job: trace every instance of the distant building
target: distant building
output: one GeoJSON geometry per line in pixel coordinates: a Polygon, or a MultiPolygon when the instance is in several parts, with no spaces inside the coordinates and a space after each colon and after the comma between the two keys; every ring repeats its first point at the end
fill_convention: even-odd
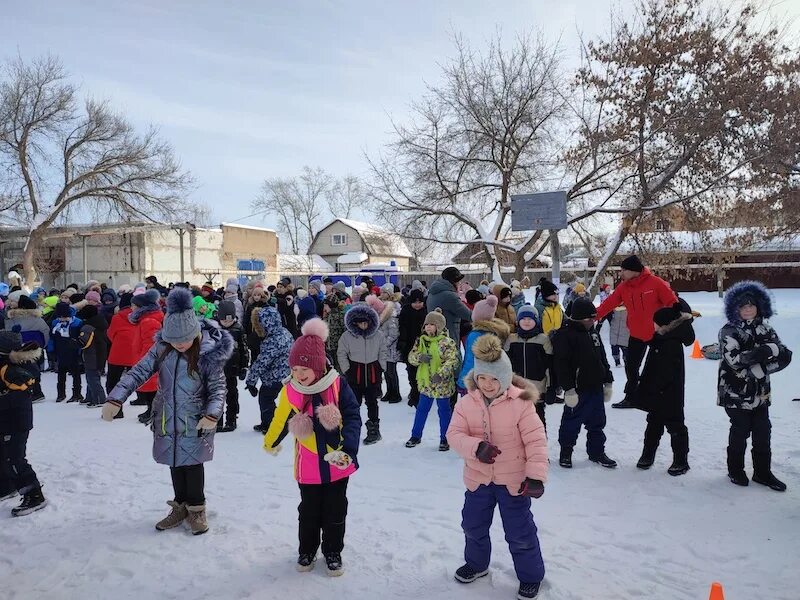
{"type": "Polygon", "coordinates": [[[309,255],[318,255],[338,271],[355,270],[367,265],[388,264],[392,262],[402,270],[408,270],[412,254],[400,236],[380,226],[354,220],[337,218],[319,231],[314,238],[309,248],[309,255]]]}
{"type": "MultiPolygon", "coordinates": [[[[236,276],[241,272],[252,276],[252,265],[258,265],[258,271],[277,271],[278,238],[273,230],[224,223],[220,228],[200,228],[188,223],[164,224],[126,222],[101,225],[76,225],[50,228],[35,261],[42,284],[64,287],[72,282],[82,283],[89,279],[95,279],[112,287],[142,281],[147,275],[155,275],[163,284],[183,280],[198,284],[208,279],[221,286],[228,277],[236,276]]],[[[5,270],[21,262],[27,229],[0,228],[0,266],[5,270]]]]}

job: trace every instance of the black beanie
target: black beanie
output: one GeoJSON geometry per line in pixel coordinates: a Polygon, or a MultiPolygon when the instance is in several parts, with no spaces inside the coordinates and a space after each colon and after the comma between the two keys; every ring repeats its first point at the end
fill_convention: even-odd
{"type": "Polygon", "coordinates": [[[467,303],[474,306],[476,303],[484,298],[483,294],[479,290],[475,289],[471,289],[466,292],[465,297],[467,303]]]}
{"type": "Polygon", "coordinates": [[[425,296],[423,291],[419,289],[412,289],[409,294],[409,303],[417,302],[417,301],[421,302],[425,302],[425,296]]]}
{"type": "Polygon", "coordinates": [[[621,262],[621,268],[627,270],[637,272],[643,272],[644,266],[641,261],[636,255],[632,255],[621,262]]]}
{"type": "Polygon", "coordinates": [[[543,297],[546,298],[555,294],[558,294],[558,289],[556,285],[552,282],[544,278],[541,278],[539,284],[540,291],[543,297]]]}
{"type": "Polygon", "coordinates": [[[682,312],[674,307],[665,307],[655,311],[653,319],[655,324],[659,326],[664,326],[668,325],[679,318],[682,312]]]}
{"type": "Polygon", "coordinates": [[[130,307],[133,296],[133,294],[129,292],[123,293],[120,297],[119,304],[119,308],[122,309],[130,307]]]}
{"type": "Polygon", "coordinates": [[[18,300],[18,308],[23,309],[30,310],[37,309],[37,304],[29,296],[25,295],[21,295],[18,300]]]}
{"type": "Polygon", "coordinates": [[[580,297],[572,301],[571,318],[576,321],[595,317],[597,313],[596,308],[588,298],[580,297]]]}
{"type": "Polygon", "coordinates": [[[54,310],[56,318],[67,317],[71,317],[73,313],[73,310],[70,304],[66,302],[58,302],[56,305],[54,310]]]}

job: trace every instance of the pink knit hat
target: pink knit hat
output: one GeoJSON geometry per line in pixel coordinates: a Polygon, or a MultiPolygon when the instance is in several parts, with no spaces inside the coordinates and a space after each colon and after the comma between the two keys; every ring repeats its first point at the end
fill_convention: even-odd
{"type": "Polygon", "coordinates": [[[497,296],[491,295],[484,300],[477,302],[474,307],[472,313],[472,322],[479,321],[491,320],[495,315],[498,302],[497,296]]]}
{"type": "Polygon", "coordinates": [[[101,297],[99,293],[95,291],[88,291],[85,297],[86,301],[90,304],[99,306],[101,303],[101,297]]]}
{"type": "Polygon", "coordinates": [[[327,366],[327,358],[325,350],[325,345],[329,332],[327,324],[320,318],[312,318],[305,323],[301,330],[302,335],[294,343],[291,348],[288,361],[290,367],[305,367],[313,370],[317,379],[321,378],[325,373],[327,366]]]}
{"type": "Polygon", "coordinates": [[[369,295],[365,300],[366,303],[377,312],[379,316],[382,314],[385,309],[385,303],[376,296],[374,295],[369,295]]]}

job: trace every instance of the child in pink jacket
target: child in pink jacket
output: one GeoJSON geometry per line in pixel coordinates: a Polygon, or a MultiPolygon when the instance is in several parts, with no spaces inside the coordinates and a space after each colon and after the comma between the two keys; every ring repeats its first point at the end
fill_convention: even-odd
{"type": "Polygon", "coordinates": [[[547,446],[545,429],[535,410],[538,394],[532,384],[513,375],[511,362],[503,351],[501,340],[491,333],[479,338],[473,345],[474,367],[464,378],[468,393],[458,401],[447,434],[449,445],[465,459],[464,480],[467,488],[462,516],[466,541],[465,564],[456,571],[454,579],[465,584],[487,575],[491,548],[489,533],[495,506],[499,507],[516,574],[520,582],[518,599],[535,598],[544,575],[544,566],[537,535],[537,529],[530,511],[531,497],[538,498],[543,494],[548,469],[547,446]]]}

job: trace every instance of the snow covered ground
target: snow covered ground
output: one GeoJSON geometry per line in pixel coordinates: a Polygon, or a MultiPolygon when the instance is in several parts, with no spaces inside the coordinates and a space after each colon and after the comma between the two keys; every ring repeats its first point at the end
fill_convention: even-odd
{"type": "MultiPolygon", "coordinates": [[[[330,580],[320,567],[308,574],[295,573],[298,491],[292,475],[290,446],[275,459],[261,451],[261,437],[252,431],[258,404],[242,389],[241,429],[217,436],[216,459],[206,467],[210,533],[194,538],[184,529],[158,533],[152,525],[166,514],[171,488],[168,470],[150,460],[151,434],[134,419],[140,408],[125,406],[126,419],[109,424],[101,421],[99,411],[50,401],[37,405],[28,455],[43,482],[50,506],[33,516],[11,519],[12,500],[0,506],[0,597],[9,599],[162,598],[406,598],[513,599],[517,584],[499,519],[496,515],[491,576],[465,587],[453,581],[453,570],[462,564],[463,540],[459,519],[463,500],[462,461],[453,453],[439,453],[435,414],[430,416],[422,446],[404,449],[414,413],[407,405],[381,405],[383,442],[360,450],[361,470],[350,480],[344,578],[330,580]]],[[[621,463],[617,470],[607,470],[586,461],[582,433],[571,472],[558,467],[556,435],[561,406],[549,407],[551,472],[545,495],[532,503],[548,574],[540,597],[550,600],[707,599],[711,581],[722,581],[727,600],[797,600],[800,596],[800,500],[800,403],[790,401],[799,396],[800,360],[774,377],[773,436],[774,470],[789,486],[784,495],[756,485],[741,489],[727,482],[725,464],[728,423],[724,411],[715,405],[716,362],[687,359],[687,422],[691,438],[690,473],[676,479],[665,474],[672,456],[665,436],[653,470],[637,471],[645,413],[608,409],[607,453],[621,463]]],[[[789,347],[800,352],[800,290],[777,290],[776,330],[789,347]]],[[[686,299],[705,315],[695,323],[701,343],[712,343],[722,322],[721,303],[714,293],[685,294],[686,299]]],[[[44,375],[45,390],[54,398],[55,375],[44,375]]],[[[621,398],[624,373],[618,368],[615,400],[621,398]]]]}

